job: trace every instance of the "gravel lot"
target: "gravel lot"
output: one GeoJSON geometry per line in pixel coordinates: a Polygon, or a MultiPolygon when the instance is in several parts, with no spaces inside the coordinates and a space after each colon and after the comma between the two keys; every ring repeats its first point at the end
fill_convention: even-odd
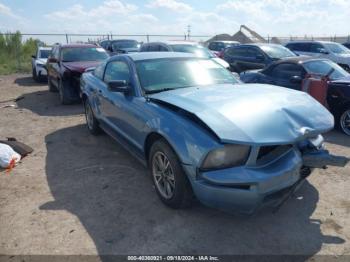
{"type": "MultiPolygon", "coordinates": [[[[195,204],[191,210],[172,210],[164,206],[157,197],[146,169],[133,158],[118,144],[106,135],[94,137],[89,134],[85,126],[82,105],[63,106],[59,104],[57,93],[49,93],[46,85],[33,82],[29,75],[0,76],[0,138],[15,137],[33,147],[35,151],[23,160],[10,174],[0,171],[0,254],[15,255],[40,254],[44,255],[99,254],[237,254],[291,254],[304,255],[309,258],[319,254],[340,256],[345,254],[350,255],[350,166],[315,171],[298,193],[283,206],[276,214],[266,211],[249,218],[230,215],[195,204]],[[22,96],[17,102],[10,101],[22,96]],[[13,104],[17,107],[2,107],[13,104]]],[[[327,146],[334,154],[340,154],[350,157],[350,138],[335,131],[326,134],[327,146]]]]}

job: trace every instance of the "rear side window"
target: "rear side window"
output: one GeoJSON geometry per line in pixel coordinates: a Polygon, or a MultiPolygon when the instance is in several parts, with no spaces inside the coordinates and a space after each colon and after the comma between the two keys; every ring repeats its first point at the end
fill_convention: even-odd
{"type": "Polygon", "coordinates": [[[286,47],[293,51],[308,52],[310,52],[310,43],[290,43],[289,45],[288,43],[286,47]]]}
{"type": "Polygon", "coordinates": [[[211,50],[217,51],[217,43],[215,42],[213,42],[209,44],[208,48],[211,50]]]}
{"type": "Polygon", "coordinates": [[[226,52],[224,52],[231,56],[237,56],[244,57],[248,56],[249,50],[246,48],[240,48],[242,47],[238,48],[237,47],[235,48],[228,48],[226,52]]]}
{"type": "Polygon", "coordinates": [[[159,51],[166,52],[169,50],[164,46],[160,45],[159,47],[159,51]]]}
{"type": "Polygon", "coordinates": [[[108,83],[109,81],[116,80],[124,80],[128,82],[130,81],[130,73],[128,65],[124,62],[120,61],[113,61],[109,63],[108,63],[106,67],[104,78],[104,82],[108,83]]]}
{"type": "Polygon", "coordinates": [[[160,51],[159,45],[149,45],[148,51],[151,52],[160,51]]]}

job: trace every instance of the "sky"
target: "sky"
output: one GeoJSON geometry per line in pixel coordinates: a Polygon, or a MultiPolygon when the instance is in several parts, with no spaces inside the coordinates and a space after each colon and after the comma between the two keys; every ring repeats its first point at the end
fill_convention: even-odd
{"type": "Polygon", "coordinates": [[[187,25],[191,25],[191,35],[213,35],[223,33],[233,34],[238,31],[241,24],[245,24],[263,36],[302,36],[306,35],[323,36],[346,35],[350,34],[350,0],[187,0],[55,0],[0,0],[0,32],[19,30],[23,33],[102,33],[125,34],[184,34],[187,30],[187,25]]]}

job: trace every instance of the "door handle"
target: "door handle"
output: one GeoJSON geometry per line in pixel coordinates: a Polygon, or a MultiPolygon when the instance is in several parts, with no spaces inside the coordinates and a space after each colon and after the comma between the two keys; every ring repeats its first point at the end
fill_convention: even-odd
{"type": "Polygon", "coordinates": [[[97,91],[100,93],[102,93],[102,90],[100,89],[97,91]]]}

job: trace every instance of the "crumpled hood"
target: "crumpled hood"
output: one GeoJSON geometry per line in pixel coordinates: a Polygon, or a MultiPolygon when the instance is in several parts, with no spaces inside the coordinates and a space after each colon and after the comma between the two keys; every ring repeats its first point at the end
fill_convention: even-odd
{"type": "Polygon", "coordinates": [[[157,100],[174,105],[196,115],[202,121],[219,137],[222,142],[234,142],[254,144],[283,144],[292,143],[304,137],[307,132],[311,131],[308,135],[323,133],[333,128],[334,122],[333,116],[325,108],[309,95],[303,92],[293,90],[269,85],[257,84],[232,85],[229,84],[225,85],[215,85],[211,86],[186,88],[153,94],[148,97],[156,103],[157,100]]]}
{"type": "Polygon", "coordinates": [[[81,61],[79,62],[63,62],[63,65],[70,70],[74,72],[76,72],[83,73],[87,68],[94,67],[98,66],[102,61],[81,61]]]}

